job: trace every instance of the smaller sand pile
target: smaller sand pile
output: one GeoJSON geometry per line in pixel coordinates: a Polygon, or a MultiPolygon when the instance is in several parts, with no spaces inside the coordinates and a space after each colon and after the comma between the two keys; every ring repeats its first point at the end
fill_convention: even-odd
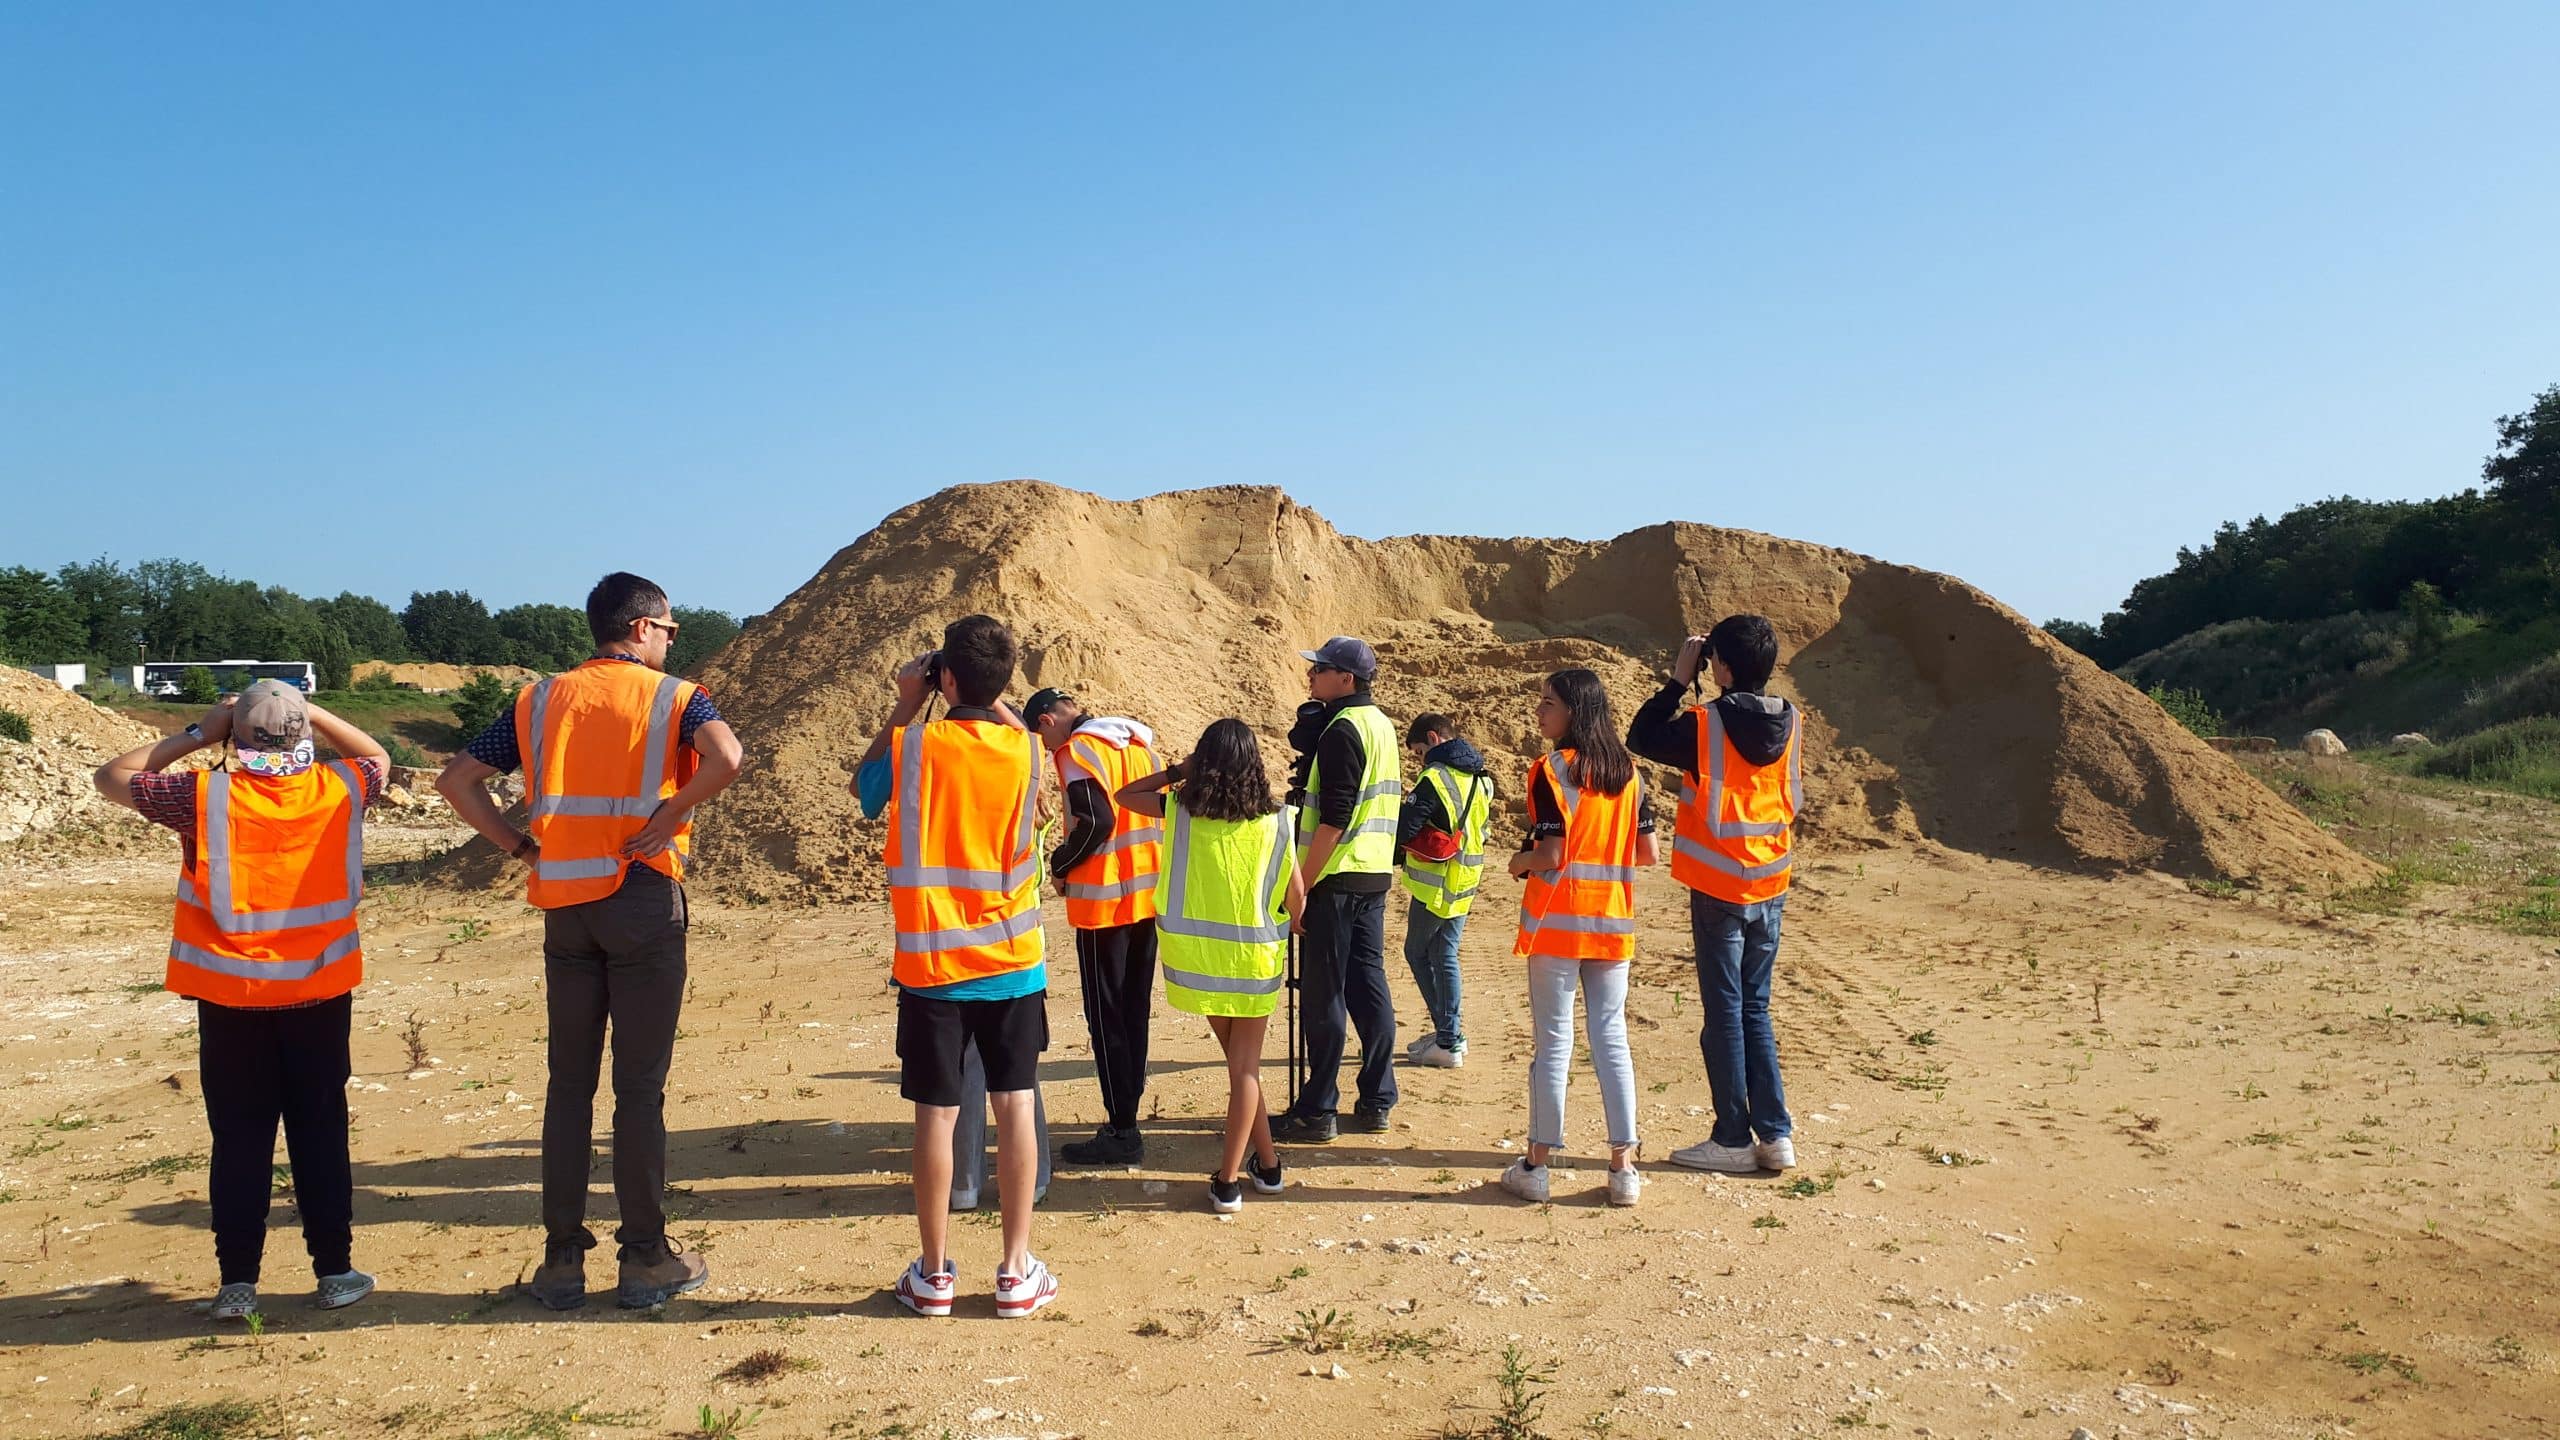
{"type": "Polygon", "coordinates": [[[0,706],[26,716],[34,737],[29,743],[0,739],[0,843],[47,833],[74,821],[142,825],[136,816],[97,797],[91,775],[105,760],[159,737],[152,729],[103,709],[32,674],[12,667],[0,667],[0,706]]]}
{"type": "Polygon", "coordinates": [[[541,673],[524,667],[508,665],[468,666],[433,663],[388,662],[379,660],[365,660],[356,663],[352,671],[353,681],[360,682],[375,674],[387,674],[392,684],[432,694],[448,693],[463,688],[475,675],[485,671],[495,675],[514,687],[541,679],[541,673]]]}

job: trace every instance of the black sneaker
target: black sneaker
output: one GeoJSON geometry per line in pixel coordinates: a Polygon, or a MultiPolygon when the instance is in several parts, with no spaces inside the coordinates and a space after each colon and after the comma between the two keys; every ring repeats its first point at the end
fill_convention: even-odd
{"type": "Polygon", "coordinates": [[[1255,1156],[1248,1150],[1240,1174],[1240,1178],[1249,1180],[1258,1192],[1267,1195],[1280,1194],[1283,1189],[1284,1168],[1276,1158],[1267,1169],[1261,1166],[1255,1156]]]}
{"type": "Polygon", "coordinates": [[[1386,1133],[1391,1129],[1390,1112],[1386,1109],[1371,1109],[1363,1107],[1355,1109],[1351,1122],[1350,1128],[1356,1132],[1373,1134],[1386,1133]]]}
{"type": "Polygon", "coordinates": [[[1085,1168],[1135,1168],[1143,1161],[1145,1148],[1142,1136],[1136,1128],[1119,1129],[1106,1125],[1090,1140],[1060,1146],[1059,1157],[1068,1165],[1085,1168]]]}
{"type": "Polygon", "coordinates": [[[1231,1214],[1239,1212],[1242,1207],[1243,1180],[1241,1174],[1235,1179],[1220,1179],[1214,1172],[1209,1178],[1209,1197],[1212,1210],[1219,1214],[1231,1214]]]}
{"type": "Polygon", "coordinates": [[[1305,1115],[1284,1112],[1271,1118],[1270,1127],[1274,1140],[1285,1143],[1320,1144],[1332,1142],[1338,1134],[1338,1117],[1332,1113],[1305,1115]]]}

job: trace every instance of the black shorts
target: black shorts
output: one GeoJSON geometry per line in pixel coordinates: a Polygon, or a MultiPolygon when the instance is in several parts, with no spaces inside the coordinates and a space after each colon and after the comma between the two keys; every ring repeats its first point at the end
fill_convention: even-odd
{"type": "Polygon", "coordinates": [[[896,1050],[901,1062],[901,1096],[923,1105],[957,1107],[962,1103],[965,1049],[974,1043],[982,1060],[990,1093],[1029,1090],[1036,1086],[1038,1059],[1049,1042],[1044,990],[1005,1000],[944,1000],[899,990],[896,1050]]]}

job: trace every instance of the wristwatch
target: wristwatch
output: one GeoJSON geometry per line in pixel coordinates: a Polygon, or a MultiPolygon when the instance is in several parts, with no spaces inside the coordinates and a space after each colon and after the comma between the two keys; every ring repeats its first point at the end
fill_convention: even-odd
{"type": "Polygon", "coordinates": [[[207,738],[198,723],[190,722],[183,729],[183,733],[200,744],[207,743],[207,738]]]}
{"type": "Polygon", "coordinates": [[[510,851],[511,858],[522,859],[528,851],[536,847],[539,842],[532,836],[526,833],[510,851]]]}

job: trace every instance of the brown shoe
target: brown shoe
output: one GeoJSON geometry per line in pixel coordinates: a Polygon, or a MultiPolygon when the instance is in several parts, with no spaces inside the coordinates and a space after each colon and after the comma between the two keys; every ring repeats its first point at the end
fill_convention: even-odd
{"type": "Polygon", "coordinates": [[[586,1300],[585,1248],[577,1245],[555,1245],[547,1248],[545,1261],[535,1272],[528,1287],[529,1294],[547,1308],[557,1312],[581,1308],[586,1300]]]}
{"type": "Polygon", "coordinates": [[[671,1242],[662,1240],[648,1245],[622,1247],[617,1304],[623,1308],[642,1309],[657,1307],[672,1296],[699,1288],[707,1281],[708,1265],[698,1256],[677,1251],[671,1242]]]}

